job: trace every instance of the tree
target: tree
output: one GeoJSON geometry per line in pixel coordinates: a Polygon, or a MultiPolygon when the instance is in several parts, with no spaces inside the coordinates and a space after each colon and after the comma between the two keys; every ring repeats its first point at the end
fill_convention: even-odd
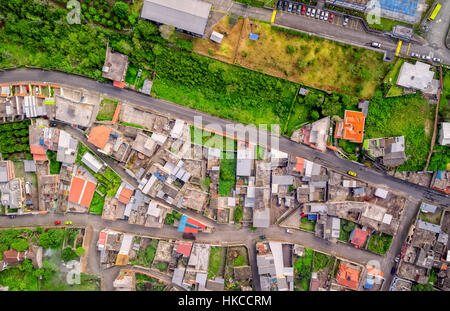
{"type": "Polygon", "coordinates": [[[412,291],[434,291],[434,289],[433,285],[429,284],[416,284],[412,286],[412,291]]]}
{"type": "Polygon", "coordinates": [[[127,4],[121,1],[117,1],[114,5],[112,10],[114,14],[120,18],[127,18],[129,9],[127,4]]]}
{"type": "Polygon", "coordinates": [[[62,258],[63,261],[66,262],[76,259],[78,257],[75,251],[70,247],[67,247],[63,249],[61,258],[62,258]]]}
{"type": "Polygon", "coordinates": [[[159,30],[161,37],[169,41],[170,42],[174,41],[174,33],[175,29],[173,26],[162,24],[159,28],[159,30]]]}
{"type": "Polygon", "coordinates": [[[320,117],[318,112],[316,110],[312,110],[311,113],[311,119],[315,121],[319,119],[319,117],[320,117]]]}
{"type": "Polygon", "coordinates": [[[64,235],[64,231],[60,229],[51,229],[46,232],[47,233],[42,233],[39,237],[38,245],[43,247],[46,249],[51,248],[56,249],[61,247],[63,242],[64,235]]]}
{"type": "Polygon", "coordinates": [[[29,245],[27,241],[23,239],[14,239],[12,243],[11,244],[11,248],[19,252],[21,252],[27,250],[29,247],[29,245]]]}
{"type": "Polygon", "coordinates": [[[76,247],[75,253],[78,257],[84,255],[86,251],[83,247],[78,247],[77,249],[76,247]]]}

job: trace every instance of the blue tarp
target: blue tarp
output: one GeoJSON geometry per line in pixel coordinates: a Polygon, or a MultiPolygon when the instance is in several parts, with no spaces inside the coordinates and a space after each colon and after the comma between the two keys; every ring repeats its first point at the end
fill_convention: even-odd
{"type": "Polygon", "coordinates": [[[440,180],[442,180],[442,172],[444,171],[438,171],[436,175],[436,178],[440,180]]]}
{"type": "Polygon", "coordinates": [[[374,279],[367,279],[365,284],[364,287],[366,289],[372,289],[374,283],[374,279]]]}
{"type": "Polygon", "coordinates": [[[163,182],[165,182],[165,178],[162,176],[161,176],[159,172],[156,172],[155,174],[155,178],[156,177],[163,182]]]}
{"type": "Polygon", "coordinates": [[[184,232],[185,230],[186,225],[188,218],[187,216],[183,215],[180,220],[180,222],[179,226],[177,230],[179,232],[184,232]]]}
{"type": "Polygon", "coordinates": [[[249,38],[250,40],[254,40],[254,41],[258,40],[259,35],[252,33],[250,33],[249,38]]]}
{"type": "Polygon", "coordinates": [[[43,146],[44,144],[44,139],[40,139],[40,145],[43,146]]]}
{"type": "Polygon", "coordinates": [[[317,221],[317,215],[313,214],[309,214],[308,217],[308,221],[317,221]]]}

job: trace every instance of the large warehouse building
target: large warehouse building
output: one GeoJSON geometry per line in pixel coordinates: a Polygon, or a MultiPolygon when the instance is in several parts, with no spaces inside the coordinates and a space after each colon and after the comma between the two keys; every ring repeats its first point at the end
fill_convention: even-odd
{"type": "Polygon", "coordinates": [[[141,18],[146,19],[161,24],[173,25],[177,30],[190,34],[194,36],[203,37],[208,20],[211,4],[198,0],[145,0],[141,13],[141,18]]]}

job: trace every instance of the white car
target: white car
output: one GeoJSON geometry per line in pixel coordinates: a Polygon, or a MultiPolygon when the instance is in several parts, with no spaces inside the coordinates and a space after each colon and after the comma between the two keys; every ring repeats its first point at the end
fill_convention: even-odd
{"type": "Polygon", "coordinates": [[[440,63],[441,61],[441,59],[437,58],[433,58],[433,60],[432,58],[433,62],[440,63]]]}
{"type": "Polygon", "coordinates": [[[292,233],[290,234],[294,233],[294,230],[292,229],[286,229],[287,234],[288,233],[292,233]]]}
{"type": "Polygon", "coordinates": [[[311,15],[310,16],[314,18],[315,16],[316,10],[314,7],[311,12],[311,15]]]}
{"type": "Polygon", "coordinates": [[[379,48],[381,47],[381,43],[376,42],[372,42],[371,45],[372,47],[379,48]]]}
{"type": "Polygon", "coordinates": [[[415,53],[411,53],[411,57],[420,58],[420,55],[415,53]]]}
{"type": "Polygon", "coordinates": [[[310,16],[311,10],[311,9],[309,6],[306,12],[306,16],[310,16]]]}
{"type": "Polygon", "coordinates": [[[327,12],[329,11],[325,12],[324,20],[326,20],[327,21],[329,17],[329,12],[327,12]]]}
{"type": "Polygon", "coordinates": [[[431,57],[427,55],[423,55],[422,58],[424,60],[430,60],[431,58],[431,57]]]}

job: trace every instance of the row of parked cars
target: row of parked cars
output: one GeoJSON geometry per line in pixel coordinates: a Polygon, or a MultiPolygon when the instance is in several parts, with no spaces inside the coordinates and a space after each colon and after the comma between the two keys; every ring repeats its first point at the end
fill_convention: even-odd
{"type": "MultiPolygon", "coordinates": [[[[287,1],[279,0],[277,5],[277,9],[285,11],[299,15],[304,15],[318,19],[327,21],[332,22],[334,17],[334,14],[329,12],[318,9],[313,8],[298,4],[287,1]]],[[[348,19],[347,17],[347,21],[348,23],[348,19]]],[[[344,18],[344,22],[345,24],[345,20],[344,18]]]]}
{"type": "Polygon", "coordinates": [[[441,61],[441,59],[435,57],[431,58],[430,56],[426,55],[422,55],[422,56],[416,53],[411,53],[411,57],[420,58],[424,60],[431,60],[436,63],[440,63],[441,61]]]}

